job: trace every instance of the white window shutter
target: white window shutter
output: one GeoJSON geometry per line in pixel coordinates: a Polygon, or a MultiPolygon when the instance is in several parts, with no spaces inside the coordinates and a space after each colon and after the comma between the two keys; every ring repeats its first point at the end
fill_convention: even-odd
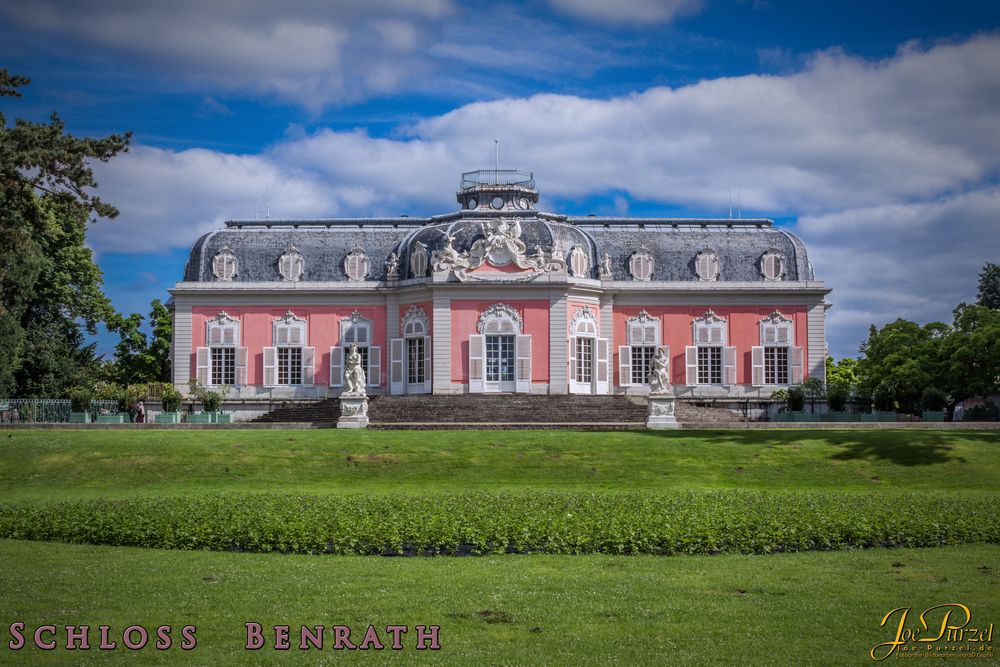
{"type": "Polygon", "coordinates": [[[710,328],[710,342],[714,344],[721,344],[724,342],[723,337],[723,328],[720,326],[714,326],[710,328]]]}
{"type": "Polygon", "coordinates": [[[531,387],[532,340],[531,335],[517,335],[515,342],[515,354],[516,358],[515,377],[515,391],[519,393],[530,393],[531,387]]]}
{"type": "Polygon", "coordinates": [[[658,328],[655,324],[649,324],[644,327],[643,343],[646,345],[656,345],[659,343],[658,328]]]}
{"type": "Polygon", "coordinates": [[[424,371],[424,391],[428,392],[432,391],[432,336],[424,336],[424,362],[425,366],[424,371]]]}
{"type": "Polygon", "coordinates": [[[629,332],[628,341],[631,345],[635,345],[637,346],[642,344],[643,336],[643,325],[639,322],[632,322],[629,327],[629,332]]]}
{"type": "Polygon", "coordinates": [[[288,341],[290,345],[296,346],[304,344],[303,329],[300,325],[291,325],[288,329],[288,341]]]}
{"type": "Polygon", "coordinates": [[[210,384],[210,365],[211,361],[210,348],[206,347],[199,347],[196,351],[196,377],[199,383],[206,386],[210,384]]]}
{"type": "Polygon", "coordinates": [[[569,379],[570,383],[576,382],[577,372],[577,350],[576,345],[577,337],[570,337],[568,341],[569,349],[569,379]]]}
{"type": "Polygon", "coordinates": [[[791,343],[791,325],[782,325],[777,328],[776,333],[776,342],[780,345],[787,345],[791,343]]]}
{"type": "Polygon", "coordinates": [[[248,349],[245,347],[237,347],[235,351],[235,384],[238,386],[245,386],[248,381],[248,349]]]}
{"type": "Polygon", "coordinates": [[[723,349],[723,384],[731,386],[737,384],[736,364],[737,362],[736,347],[732,346],[725,346],[723,349]]]}
{"type": "Polygon", "coordinates": [[[222,327],[218,325],[209,325],[208,330],[208,345],[222,345],[222,327]]]}
{"type": "Polygon", "coordinates": [[[381,346],[369,346],[368,358],[367,381],[367,386],[381,386],[381,346]]]}
{"type": "Polygon", "coordinates": [[[702,325],[696,325],[695,332],[696,334],[695,339],[695,343],[700,344],[708,344],[710,341],[710,334],[709,327],[702,325]]]}
{"type": "Polygon", "coordinates": [[[794,385],[800,385],[803,381],[803,351],[802,347],[789,347],[789,371],[790,383],[794,385]]]}
{"type": "Polygon", "coordinates": [[[469,389],[470,393],[484,393],[485,357],[485,335],[478,334],[469,336],[469,389]]]}
{"type": "Polygon", "coordinates": [[[395,394],[401,394],[405,392],[405,339],[402,338],[390,339],[390,393],[395,394]]]}
{"type": "Polygon", "coordinates": [[[632,386],[632,366],[631,361],[632,355],[630,346],[618,346],[619,364],[618,363],[619,374],[619,386],[632,386]]]}
{"type": "Polygon", "coordinates": [[[263,384],[266,386],[275,386],[277,383],[277,356],[275,347],[265,347],[263,350],[263,369],[264,373],[263,384]]]}
{"type": "Polygon", "coordinates": [[[229,346],[234,346],[237,344],[236,329],[234,326],[230,325],[222,329],[222,344],[229,346]]]}
{"type": "Polygon", "coordinates": [[[778,328],[772,325],[762,325],[762,345],[767,346],[776,345],[778,328]]]}
{"type": "Polygon", "coordinates": [[[752,356],[752,386],[759,387],[764,385],[764,346],[754,346],[751,348],[752,356]]]}
{"type": "Polygon", "coordinates": [[[329,383],[331,387],[343,387],[344,352],[343,346],[334,346],[330,348],[330,378],[329,383]]]}
{"type": "Polygon", "coordinates": [[[596,339],[596,393],[600,395],[607,394],[609,390],[610,354],[610,343],[608,339],[596,339]]]}
{"type": "Polygon", "coordinates": [[[288,345],[289,336],[288,333],[288,327],[283,325],[276,325],[274,332],[274,342],[275,346],[284,346],[288,345]]]}
{"type": "Polygon", "coordinates": [[[698,348],[694,346],[686,346],[685,350],[686,384],[690,386],[698,384],[698,348]]]}
{"type": "Polygon", "coordinates": [[[304,347],[302,350],[302,384],[306,386],[313,386],[315,377],[315,347],[304,347]]]}

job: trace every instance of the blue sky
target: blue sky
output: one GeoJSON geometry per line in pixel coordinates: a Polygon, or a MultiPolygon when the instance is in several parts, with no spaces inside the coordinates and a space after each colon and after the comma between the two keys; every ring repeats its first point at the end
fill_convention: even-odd
{"type": "Polygon", "coordinates": [[[833,288],[828,337],[835,357],[854,356],[869,324],[905,317],[919,321],[948,320],[954,304],[974,299],[977,273],[985,261],[1000,261],[1000,3],[820,2],[657,0],[567,0],[459,3],[446,0],[236,1],[151,3],[36,0],[31,3],[0,0],[1,65],[34,80],[23,99],[2,101],[5,115],[41,120],[57,110],[74,134],[97,135],[133,130],[131,152],[97,168],[101,195],[121,209],[120,218],[95,224],[89,237],[117,308],[142,312],[180,277],[188,245],[226,219],[262,215],[267,191],[273,217],[440,213],[452,210],[459,173],[493,163],[493,137],[500,136],[503,166],[534,170],[545,208],[567,213],[726,216],[730,187],[747,215],[770,217],[805,238],[818,276],[833,288]]]}

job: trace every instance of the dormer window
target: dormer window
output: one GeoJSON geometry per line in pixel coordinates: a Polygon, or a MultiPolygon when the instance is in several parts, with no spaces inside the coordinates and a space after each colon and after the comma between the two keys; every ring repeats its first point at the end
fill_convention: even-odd
{"type": "Polygon", "coordinates": [[[356,245],[346,256],[344,260],[344,271],[349,281],[363,281],[369,273],[370,265],[369,258],[363,249],[356,245]]]}
{"type": "Polygon", "coordinates": [[[654,267],[654,260],[651,254],[642,250],[633,254],[629,260],[629,270],[634,280],[641,281],[649,281],[653,275],[654,267]]]}
{"type": "Polygon", "coordinates": [[[785,272],[785,265],[784,258],[781,252],[775,248],[771,248],[770,250],[762,255],[760,261],[760,271],[765,280],[770,281],[777,281],[783,279],[785,272]]]}
{"type": "Polygon", "coordinates": [[[221,282],[229,282],[233,280],[237,273],[237,259],[235,254],[228,246],[224,246],[214,257],[212,261],[212,268],[214,277],[221,282]]]}
{"type": "Polygon", "coordinates": [[[705,281],[715,281],[719,276],[721,269],[720,261],[715,251],[707,247],[698,253],[695,259],[695,271],[700,280],[705,281]]]}
{"type": "Polygon", "coordinates": [[[290,244],[279,258],[278,263],[278,269],[280,274],[286,281],[295,282],[300,280],[304,272],[304,259],[297,249],[290,244]]]}

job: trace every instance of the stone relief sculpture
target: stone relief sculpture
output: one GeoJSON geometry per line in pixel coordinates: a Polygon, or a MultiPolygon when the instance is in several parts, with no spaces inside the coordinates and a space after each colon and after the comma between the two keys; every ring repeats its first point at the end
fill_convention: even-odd
{"type": "Polygon", "coordinates": [[[668,369],[669,362],[665,348],[659,347],[651,361],[651,369],[648,378],[651,394],[667,394],[671,393],[671,387],[669,382],[668,369]]]}
{"type": "Polygon", "coordinates": [[[499,280],[494,276],[484,277],[469,273],[486,262],[497,267],[514,264],[519,268],[532,272],[527,275],[517,275],[513,277],[503,277],[503,281],[521,281],[531,279],[542,273],[564,270],[566,265],[562,259],[546,252],[537,244],[532,255],[527,255],[527,245],[520,239],[521,229],[519,220],[511,222],[502,218],[495,226],[485,223],[480,223],[483,237],[475,241],[466,253],[459,253],[454,247],[454,235],[445,232],[445,246],[433,253],[432,267],[435,272],[451,271],[456,278],[463,282],[482,280],[499,280]]]}
{"type": "Polygon", "coordinates": [[[366,396],[366,379],[365,372],[361,363],[361,356],[355,343],[352,343],[346,356],[345,363],[345,395],[360,397],[366,396]]]}
{"type": "Polygon", "coordinates": [[[599,274],[602,278],[604,277],[609,278],[613,275],[611,259],[609,253],[605,252],[601,260],[599,267],[599,274]]]}

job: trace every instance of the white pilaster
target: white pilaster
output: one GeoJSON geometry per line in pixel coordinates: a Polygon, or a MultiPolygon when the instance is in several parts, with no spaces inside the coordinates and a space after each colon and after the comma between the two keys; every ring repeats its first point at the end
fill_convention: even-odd
{"type": "Polygon", "coordinates": [[[549,360],[550,364],[549,377],[549,394],[568,394],[568,359],[567,298],[564,294],[550,298],[549,360]]]}
{"type": "Polygon", "coordinates": [[[451,381],[451,301],[450,296],[440,296],[435,294],[432,299],[433,308],[432,335],[433,354],[432,358],[433,372],[433,381],[432,394],[445,394],[454,393],[451,381]]]}

